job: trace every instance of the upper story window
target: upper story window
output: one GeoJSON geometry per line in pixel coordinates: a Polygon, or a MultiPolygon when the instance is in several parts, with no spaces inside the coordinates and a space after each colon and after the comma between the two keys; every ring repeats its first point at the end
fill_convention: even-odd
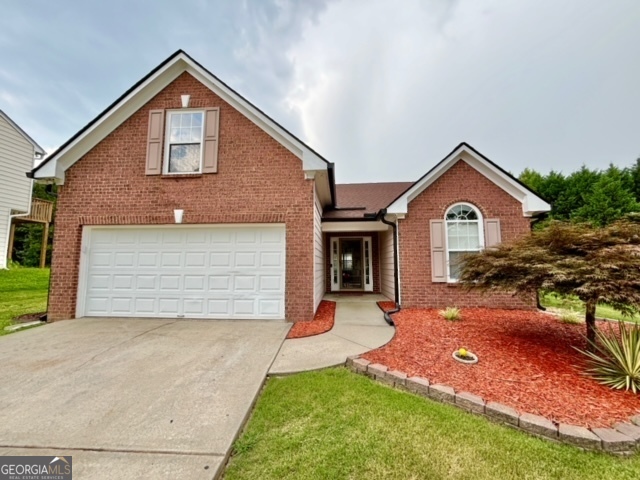
{"type": "Polygon", "coordinates": [[[445,216],[446,221],[447,241],[447,259],[448,281],[457,281],[460,275],[461,266],[459,261],[466,253],[480,251],[484,246],[484,238],[482,217],[480,211],[471,205],[464,203],[459,203],[450,207],[445,216]]]}
{"type": "Polygon", "coordinates": [[[167,118],[165,160],[164,173],[170,174],[183,173],[202,173],[204,111],[168,111],[167,118]]]}

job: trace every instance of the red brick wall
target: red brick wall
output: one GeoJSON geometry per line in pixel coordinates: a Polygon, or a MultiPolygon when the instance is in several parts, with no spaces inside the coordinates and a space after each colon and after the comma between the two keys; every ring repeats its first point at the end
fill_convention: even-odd
{"type": "Polygon", "coordinates": [[[380,258],[379,251],[379,243],[378,232],[342,232],[340,233],[328,233],[324,234],[325,270],[325,279],[326,293],[331,293],[331,238],[340,237],[371,237],[372,241],[372,263],[373,285],[373,293],[380,293],[381,289],[380,282],[380,267],[379,262],[380,258]]]}
{"type": "Polygon", "coordinates": [[[463,161],[459,161],[409,204],[406,218],[399,220],[401,302],[403,307],[444,308],[450,306],[464,307],[483,306],[498,308],[534,308],[536,304],[533,298],[520,298],[505,294],[482,295],[474,292],[465,292],[456,283],[434,283],[431,279],[430,219],[444,219],[446,210],[453,204],[459,202],[469,202],[481,210],[484,219],[500,218],[502,242],[511,240],[530,231],[530,221],[522,214],[522,204],[463,161]]]}
{"type": "Polygon", "coordinates": [[[184,209],[183,223],[286,223],[286,316],[290,321],[313,319],[313,182],[304,179],[301,161],[232,107],[187,73],[185,72],[114,131],[67,171],[65,184],[59,191],[52,264],[49,319],[74,318],[75,312],[82,225],[97,224],[173,224],[173,209],[184,209]],[[218,173],[179,178],[145,175],[145,166],[149,110],[181,108],[180,94],[191,94],[191,108],[220,107],[218,173]]]}

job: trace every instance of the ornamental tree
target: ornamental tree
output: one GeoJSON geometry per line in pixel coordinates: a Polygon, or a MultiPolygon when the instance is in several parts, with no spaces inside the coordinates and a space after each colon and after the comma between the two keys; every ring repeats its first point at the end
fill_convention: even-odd
{"type": "Polygon", "coordinates": [[[460,282],[465,288],[489,292],[507,292],[515,294],[529,294],[542,290],[574,295],[585,302],[587,338],[592,342],[596,339],[595,311],[597,303],[606,303],[626,314],[631,314],[640,309],[640,223],[628,218],[599,229],[589,224],[578,224],[555,221],[550,223],[547,228],[535,231],[528,235],[511,243],[505,243],[478,253],[465,256],[461,270],[460,282]]]}

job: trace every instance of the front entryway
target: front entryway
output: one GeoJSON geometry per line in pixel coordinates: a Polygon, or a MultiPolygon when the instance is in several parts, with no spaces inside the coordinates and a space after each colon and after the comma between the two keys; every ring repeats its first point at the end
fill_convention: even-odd
{"type": "Polygon", "coordinates": [[[371,237],[331,237],[331,291],[373,291],[372,256],[372,246],[371,237]]]}

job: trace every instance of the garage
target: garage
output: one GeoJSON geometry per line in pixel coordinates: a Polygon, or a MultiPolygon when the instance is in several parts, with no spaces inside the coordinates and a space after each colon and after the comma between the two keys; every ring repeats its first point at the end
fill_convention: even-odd
{"type": "Polygon", "coordinates": [[[75,316],[147,317],[225,319],[284,319],[285,269],[285,225],[252,225],[182,225],[143,227],[85,227],[83,231],[77,311],[75,316]]]}

